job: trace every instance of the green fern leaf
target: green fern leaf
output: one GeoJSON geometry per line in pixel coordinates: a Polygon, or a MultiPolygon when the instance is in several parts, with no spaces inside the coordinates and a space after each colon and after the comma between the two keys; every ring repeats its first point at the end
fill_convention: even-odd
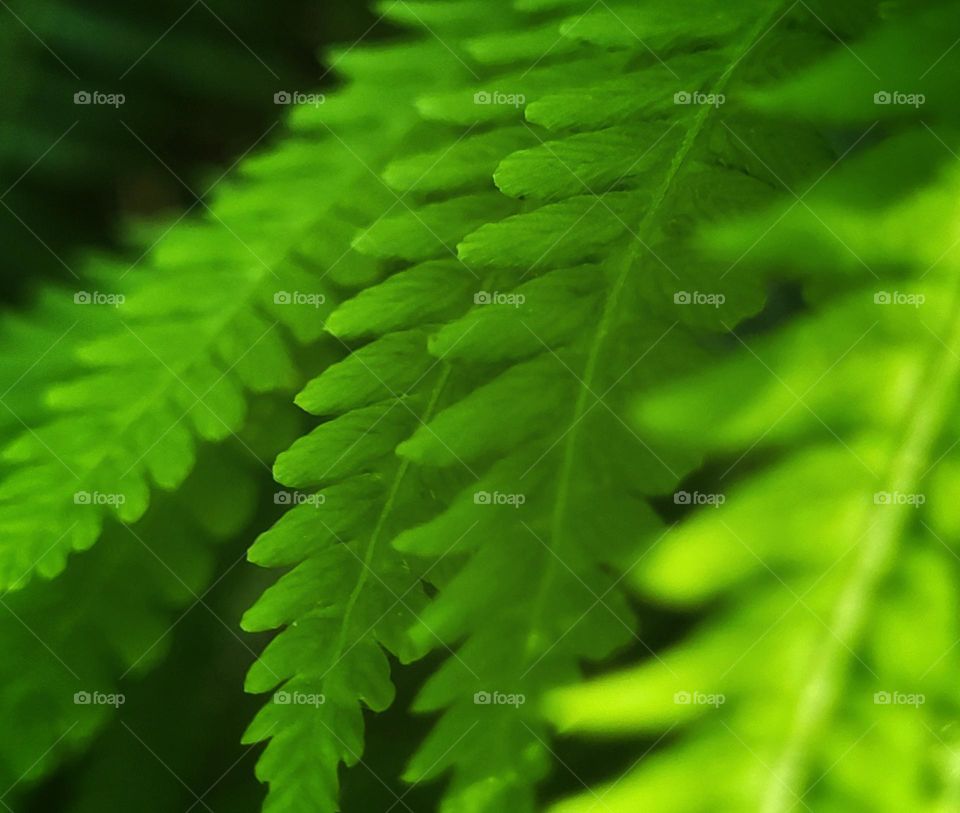
{"type": "MultiPolygon", "coordinates": [[[[549,767],[547,734],[535,707],[551,688],[575,677],[582,661],[603,658],[634,639],[634,620],[615,574],[630,567],[633,537],[661,526],[642,496],[659,492],[692,465],[692,457],[636,434],[621,417],[632,388],[700,357],[692,331],[757,311],[764,293],[754,278],[738,273],[727,286],[738,294],[709,315],[677,307],[676,294],[707,279],[712,271],[676,261],[677,239],[701,224],[772,199],[775,187],[741,144],[722,137],[724,121],[747,113],[677,103],[663,88],[663,66],[637,64],[631,54],[639,45],[612,13],[583,18],[588,4],[560,4],[554,17],[525,20],[529,33],[478,34],[491,23],[486,9],[467,26],[469,4],[457,5],[456,25],[437,22],[434,32],[469,65],[476,82],[418,99],[427,150],[411,158],[396,157],[385,172],[386,180],[410,196],[410,211],[386,217],[353,241],[355,250],[399,263],[386,279],[336,307],[327,329],[344,340],[371,340],[307,387],[298,402],[330,418],[278,460],[280,478],[303,488],[376,472],[390,483],[382,500],[392,529],[372,561],[402,554],[413,572],[427,570],[440,592],[410,628],[407,657],[443,647],[454,653],[425,686],[415,708],[442,715],[405,776],[414,783],[452,773],[444,811],[532,810],[534,787],[549,767]],[[542,64],[521,74],[511,67],[544,41],[549,28],[559,45],[542,64]],[[605,95],[614,86],[620,94],[598,111],[575,100],[605,95]],[[514,705],[483,707],[493,697],[511,697],[514,705]],[[455,241],[458,262],[445,259],[455,241]]],[[[698,83],[713,73],[713,93],[738,85],[740,64],[774,19],[770,9],[754,7],[748,18],[722,13],[701,36],[646,20],[675,52],[668,63],[698,83]]],[[[795,135],[796,153],[816,166],[829,154],[814,140],[795,135]]],[[[758,148],[773,153],[783,132],[767,130],[758,148]]],[[[298,603],[276,624],[305,612],[298,603]]]]}
{"type": "MultiPolygon", "coordinates": [[[[805,283],[812,312],[771,335],[754,337],[730,327],[736,345],[712,366],[642,397],[636,407],[637,430],[688,448],[719,467],[722,492],[703,500],[682,491],[686,503],[708,502],[656,539],[630,579],[648,601],[685,610],[713,608],[687,638],[638,667],[552,694],[548,708],[562,729],[607,733],[671,731],[671,743],[615,782],[551,808],[566,813],[595,809],[598,797],[610,811],[646,810],[948,810],[956,803],[953,735],[958,591],[951,500],[957,491],[953,431],[959,370],[955,238],[957,176],[949,149],[929,153],[954,114],[934,106],[924,129],[917,109],[898,111],[914,128],[848,159],[800,206],[792,205],[709,232],[704,242],[720,255],[787,267],[805,283]],[[706,780],[691,789],[688,774],[693,764],[706,765],[706,780]]],[[[956,10],[942,6],[908,21],[898,17],[895,48],[891,25],[759,98],[764,109],[853,122],[866,131],[885,110],[871,109],[858,98],[867,81],[853,76],[855,63],[868,53],[883,76],[901,76],[928,68],[926,45],[933,28],[945,43],[957,29],[956,10]],[[824,92],[800,101],[799,86],[824,92]]]]}

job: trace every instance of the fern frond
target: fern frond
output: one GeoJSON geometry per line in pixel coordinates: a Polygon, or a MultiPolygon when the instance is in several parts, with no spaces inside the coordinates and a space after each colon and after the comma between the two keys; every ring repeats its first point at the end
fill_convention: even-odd
{"type": "Polygon", "coordinates": [[[955,8],[934,5],[911,20],[902,17],[788,82],[757,95],[764,109],[873,130],[878,116],[898,118],[902,126],[870,150],[860,150],[797,204],[714,231],[706,243],[727,256],[789,268],[803,283],[812,312],[769,336],[731,327],[734,348],[714,365],[640,398],[635,414],[638,431],[705,457],[716,484],[714,498],[651,543],[629,579],[645,599],[683,611],[712,610],[687,639],[634,669],[552,694],[548,707],[559,726],[569,732],[670,734],[670,742],[616,782],[551,808],[563,813],[602,809],[666,811],[947,810],[956,805],[954,738],[958,578],[954,542],[956,390],[960,373],[956,238],[958,176],[951,157],[953,107],[940,95],[943,78],[927,74],[917,92],[929,92],[930,108],[889,110],[871,103],[884,87],[856,76],[855,64],[867,58],[884,79],[920,76],[929,66],[927,45],[933,32],[946,49],[960,28],[955,8]],[[705,778],[694,787],[688,779],[695,764],[705,778]]]}
{"type": "MultiPolygon", "coordinates": [[[[127,532],[112,531],[111,516],[154,544],[145,516],[152,488],[179,490],[192,468],[200,441],[236,440],[254,464],[266,466],[276,448],[265,449],[242,432],[250,398],[273,389],[290,392],[303,378],[294,359],[296,344],[314,345],[309,371],[340,354],[338,343],[320,341],[324,317],[343,293],[372,281],[379,273],[375,263],[348,251],[358,223],[368,223],[388,206],[402,204],[370,171],[408,135],[416,116],[397,114],[369,92],[361,76],[371,82],[394,61],[402,68],[404,55],[390,49],[369,49],[377,53],[375,64],[358,54],[337,55],[338,70],[358,83],[359,90],[348,86],[318,120],[311,110],[294,111],[293,133],[278,147],[244,160],[235,176],[222,183],[206,218],[184,219],[148,235],[149,249],[139,259],[92,258],[84,269],[84,292],[47,289],[28,320],[8,318],[3,323],[4,343],[17,351],[5,355],[4,429],[17,438],[3,451],[8,466],[0,488],[0,521],[9,542],[0,556],[0,583],[5,591],[24,588],[38,574],[48,578],[61,574],[68,552],[88,548],[103,532],[139,547],[127,532]]],[[[30,610],[47,595],[45,609],[86,625],[89,649],[81,668],[36,679],[54,695],[46,705],[52,711],[28,736],[38,741],[64,721],[63,709],[75,692],[95,687],[104,692],[130,666],[100,639],[99,618],[87,619],[85,612],[54,612],[53,594],[66,600],[73,594],[74,576],[26,590],[15,609],[31,626],[46,629],[30,610]],[[61,691],[64,681],[76,682],[70,692],[61,691]]],[[[99,706],[32,770],[33,777],[47,770],[65,749],[80,747],[103,720],[99,706]]],[[[145,605],[159,603],[145,576],[138,596],[145,605]]],[[[251,434],[283,425],[260,413],[251,434]]],[[[203,511],[213,515],[210,494],[191,486],[181,499],[206,493],[203,511]]],[[[21,656],[11,652],[10,669],[36,676],[37,669],[24,669],[21,656]]],[[[151,645],[140,636],[117,641],[132,649],[151,645]]],[[[102,555],[80,569],[110,568],[102,555]]],[[[57,628],[44,633],[55,645],[64,639],[57,628]]],[[[123,599],[109,584],[102,595],[123,599]]],[[[444,66],[444,55],[437,53],[432,65],[444,66]]],[[[270,663],[259,663],[261,675],[270,673],[270,663]]],[[[170,532],[199,540],[199,533],[170,532]]],[[[174,556],[169,550],[158,554],[164,562],[174,556]]]]}
{"type": "MultiPolygon", "coordinates": [[[[198,440],[218,441],[236,434],[243,423],[248,392],[292,391],[302,378],[292,357],[293,346],[321,338],[324,317],[344,291],[368,283],[378,271],[365,257],[349,255],[349,239],[358,226],[383,211],[385,198],[399,204],[368,168],[409,133],[411,116],[393,115],[360,85],[358,90],[347,88],[318,121],[303,110],[294,124],[294,136],[275,149],[244,161],[237,178],[224,181],[206,219],[184,220],[155,235],[150,251],[138,262],[96,260],[85,276],[89,290],[47,294],[70,305],[49,304],[40,321],[60,327],[48,343],[25,347],[28,362],[20,372],[36,381],[54,377],[58,368],[49,353],[78,355],[85,368],[52,384],[41,409],[16,416],[27,429],[3,454],[13,467],[0,489],[0,526],[18,541],[0,556],[0,585],[6,587],[42,555],[44,576],[61,571],[67,552],[88,548],[98,536],[104,516],[114,514],[127,523],[138,520],[148,505],[151,479],[160,489],[175,489],[190,470],[198,440]],[[386,121],[380,140],[363,142],[371,122],[386,121]],[[366,189],[367,199],[348,207],[341,202],[366,189]]],[[[370,68],[351,54],[339,63],[345,75],[368,76],[370,68]]],[[[388,69],[390,54],[379,54],[378,70],[388,69]]]]}
{"type": "MultiPolygon", "coordinates": [[[[406,777],[412,783],[451,773],[444,811],[531,810],[536,784],[548,768],[547,733],[535,707],[550,689],[576,677],[581,661],[602,658],[635,639],[634,619],[619,583],[631,560],[635,535],[662,525],[643,497],[670,487],[693,459],[642,439],[623,419],[635,388],[702,356],[695,337],[760,309],[765,293],[753,274],[732,274],[720,309],[678,308],[676,295],[702,289],[717,269],[682,262],[681,238],[700,225],[773,199],[778,181],[750,150],[788,174],[825,165],[831,153],[804,128],[757,128],[747,148],[725,136],[724,121],[760,121],[740,107],[677,104],[674,93],[743,94],[758,80],[748,72],[756,53],[797,46],[829,35],[798,23],[768,33],[787,8],[752,4],[717,12],[700,32],[665,13],[641,19],[632,35],[620,8],[593,13],[587,3],[552,4],[534,17],[503,2],[511,34],[499,32],[489,4],[391,4],[405,20],[421,23],[463,62],[449,77],[451,89],[420,96],[422,153],[398,156],[383,172],[384,180],[410,197],[412,210],[390,215],[359,231],[354,251],[389,263],[390,276],[337,307],[326,328],[343,342],[367,341],[313,382],[297,401],[329,419],[277,460],[280,482],[311,490],[332,480],[327,493],[372,472],[384,482],[375,512],[334,535],[365,560],[384,583],[399,561],[441,589],[413,626],[407,646],[387,645],[402,660],[441,647],[452,655],[424,687],[415,708],[441,714],[436,729],[411,762],[406,777]],[[668,59],[664,65],[649,59],[637,31],[656,39],[668,59]],[[514,706],[483,704],[492,696],[513,698],[514,706]]],[[[336,683],[337,646],[295,662],[300,621],[322,612],[352,624],[342,598],[325,599],[309,557],[263,599],[287,610],[253,622],[256,628],[294,622],[273,644],[293,682],[321,694],[325,679],[336,683]]],[[[301,752],[356,761],[360,740],[341,745],[280,734],[266,752],[266,777],[285,784],[287,805],[298,784],[279,767],[301,752]]],[[[271,564],[293,564],[305,556],[311,515],[318,540],[312,556],[325,556],[340,511],[330,499],[270,533],[297,552],[271,564]]],[[[380,586],[368,577],[359,595],[381,607],[380,586]]],[[[271,704],[254,728],[259,738],[280,714],[271,704]]],[[[410,617],[409,600],[397,589],[394,609],[410,617]]],[[[313,796],[333,810],[328,780],[313,796]]],[[[317,725],[303,708],[297,730],[317,725]]],[[[375,642],[375,627],[356,646],[375,642]]],[[[342,695],[355,710],[356,691],[342,695]]]]}
{"type": "MultiPolygon", "coordinates": [[[[424,330],[404,330],[354,353],[308,384],[296,400],[303,409],[329,418],[278,458],[273,472],[280,483],[300,490],[305,500],[252,546],[250,560],[265,566],[294,566],[244,617],[243,626],[250,631],[283,628],[249,673],[246,688],[254,693],[277,690],[245,734],[246,742],[270,740],[257,768],[258,777],[270,785],[265,810],[338,810],[338,764],[355,765],[363,750],[362,706],[381,711],[393,701],[386,651],[405,661],[413,657],[407,633],[424,601],[420,575],[390,548],[402,506],[411,503],[409,464],[395,461],[393,449],[436,410],[430,399],[392,404],[396,391],[426,381],[434,365],[426,352],[424,330]]],[[[451,276],[448,262],[435,261],[437,241],[455,240],[496,203],[488,196],[462,199],[416,213],[362,161],[372,192],[362,211],[370,217],[352,242],[367,253],[350,254],[350,242],[343,244],[344,261],[363,266],[395,256],[384,247],[412,260],[423,259],[423,277],[409,286],[371,294],[398,302],[378,308],[379,318],[394,327],[434,309],[439,315],[449,308],[433,283],[451,276]],[[421,292],[431,295],[432,305],[407,296],[421,292]]],[[[316,125],[325,129],[342,113],[355,128],[375,126],[357,116],[357,99],[380,105],[376,121],[404,136],[421,126],[412,101],[429,78],[436,87],[435,73],[456,76],[456,59],[439,44],[428,41],[416,49],[406,44],[351,51],[351,63],[362,66],[348,92],[322,111],[316,125]],[[376,89],[386,74],[394,83],[390,103],[385,107],[376,89]]],[[[370,162],[383,171],[386,150],[370,162]]],[[[349,315],[342,315],[342,335],[350,334],[349,315]]],[[[340,146],[352,155],[356,138],[340,146]]],[[[369,330],[367,322],[353,329],[369,330]]]]}
{"type": "Polygon", "coordinates": [[[173,629],[190,609],[203,602],[215,574],[217,544],[243,530],[253,512],[256,476],[238,443],[236,449],[203,455],[183,492],[163,497],[134,529],[113,524],[105,531],[103,543],[78,560],[55,581],[38,581],[25,590],[5,591],[0,597],[0,636],[5,650],[0,673],[0,714],[7,723],[0,735],[0,777],[12,791],[51,772],[58,764],[88,745],[95,735],[129,703],[136,702],[137,680],[156,664],[168,651],[173,629]],[[93,695],[118,697],[116,704],[89,701],[93,695]]]}

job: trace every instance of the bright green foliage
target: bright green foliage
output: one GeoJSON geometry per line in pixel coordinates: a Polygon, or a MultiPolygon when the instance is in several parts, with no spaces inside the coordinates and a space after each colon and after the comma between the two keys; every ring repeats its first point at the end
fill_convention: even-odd
{"type": "MultiPolygon", "coordinates": [[[[395,388],[408,389],[431,371],[423,330],[393,333],[383,344],[361,349],[308,384],[296,400],[302,408],[329,419],[279,457],[274,470],[279,483],[294,488],[299,505],[251,548],[250,559],[265,566],[294,566],[243,618],[247,630],[266,630],[288,625],[274,640],[248,675],[247,689],[256,693],[278,689],[244,736],[247,742],[270,741],[256,771],[270,785],[265,810],[337,810],[339,763],[356,764],[364,747],[361,702],[372,710],[384,710],[394,699],[385,650],[406,661],[414,655],[407,632],[424,601],[419,576],[388,545],[397,532],[397,509],[415,500],[407,464],[397,462],[391,452],[433,408],[429,401],[394,403],[395,388]]],[[[341,261],[364,268],[375,259],[390,259],[384,247],[395,245],[404,257],[429,252],[436,233],[456,236],[462,219],[477,218],[484,210],[484,199],[467,200],[455,208],[415,213],[376,176],[367,161],[383,168],[379,153],[364,160],[353,150],[372,131],[412,132],[420,124],[411,100],[434,72],[454,74],[453,56],[429,42],[413,55],[408,45],[353,52],[346,72],[352,81],[337,101],[352,128],[340,145],[369,172],[371,214],[385,198],[395,200],[389,211],[358,232],[353,246],[364,246],[372,258],[352,254],[349,241],[342,245],[341,261]],[[390,103],[385,105],[375,89],[388,75],[394,83],[390,103]],[[376,102],[378,115],[368,119],[357,116],[357,108],[376,102]]],[[[410,300],[418,315],[422,312],[418,300],[410,300]]],[[[323,108],[323,121],[328,121],[332,110],[323,108]]]]}
{"type": "MultiPolygon", "coordinates": [[[[611,785],[558,803],[557,811],[795,811],[806,796],[816,811],[950,810],[957,795],[957,760],[951,754],[957,631],[955,402],[960,348],[956,293],[957,189],[948,83],[960,21],[947,4],[904,19],[897,5],[764,2],[607,4],[575,0],[383,2],[384,17],[408,30],[393,45],[358,46],[330,57],[345,86],[320,106],[299,108],[281,145],[243,162],[202,221],[175,224],[130,276],[100,260],[89,273],[127,298],[118,308],[76,307],[60,292],[39,305],[35,327],[9,322],[4,345],[26,336],[9,378],[33,377],[12,408],[29,416],[29,430],[5,450],[14,469],[0,486],[0,587],[21,587],[32,570],[57,575],[69,551],[92,545],[108,510],[74,502],[75,492],[124,495],[116,517],[131,524],[147,510],[151,484],[175,491],[191,471],[197,439],[221,441],[243,428],[249,393],[290,393],[316,425],[276,458],[277,501],[295,505],[249,549],[254,564],[286,570],[243,617],[247,631],[279,630],[248,674],[247,690],[269,696],[244,739],[266,744],[257,768],[271,813],[337,811],[340,770],[362,760],[365,710],[383,711],[395,698],[390,666],[433,655],[439,665],[421,688],[412,711],[434,715],[433,730],[408,761],[406,781],[445,780],[443,813],[522,813],[545,807],[537,788],[554,764],[551,722],[565,731],[661,736],[653,753],[611,785]],[[663,608],[702,616],[687,639],[654,654],[642,636],[663,608]],[[715,482],[715,496],[671,526],[663,498],[680,505],[700,481],[715,482]],[[581,682],[627,648],[653,656],[632,670],[581,682]],[[872,96],[897,91],[907,73],[930,100],[925,110],[872,96]],[[946,53],[938,64],[924,50],[932,39],[946,53]],[[26,367],[45,346],[52,349],[36,371],[26,367]],[[930,622],[927,635],[911,627],[917,614],[930,622]]],[[[279,418],[249,420],[261,435],[279,418]]]]}
{"type": "MultiPolygon", "coordinates": [[[[813,312],[771,335],[756,337],[737,331],[731,353],[692,376],[639,399],[635,412],[638,430],[690,449],[715,464],[725,503],[699,508],[657,540],[629,576],[632,583],[649,601],[681,609],[714,608],[687,639],[637,668],[554,694],[548,707],[561,728],[599,733],[670,732],[672,743],[610,786],[556,806],[557,813],[594,810],[705,811],[947,811],[958,799],[955,717],[960,576],[956,553],[957,462],[955,444],[960,347],[957,237],[959,176],[951,152],[953,107],[944,97],[948,65],[919,84],[929,107],[896,108],[904,130],[845,163],[800,201],[713,233],[706,242],[731,259],[780,264],[804,281],[813,312]],[[693,764],[703,781],[689,783],[693,764]]],[[[901,18],[783,85],[758,95],[767,111],[842,121],[861,134],[877,125],[871,97],[885,86],[864,77],[864,63],[891,83],[922,74],[943,50],[929,48],[931,31],[945,51],[960,29],[956,8],[943,8],[907,21],[901,18]]]]}
{"type": "MultiPolygon", "coordinates": [[[[36,370],[24,364],[21,374],[55,379],[60,357],[79,356],[86,369],[60,380],[46,391],[42,412],[16,416],[30,427],[3,452],[18,469],[0,488],[0,524],[9,543],[0,552],[0,586],[7,588],[33,566],[46,575],[58,573],[69,550],[89,548],[99,534],[103,518],[111,509],[126,523],[141,517],[149,501],[149,480],[162,489],[176,489],[192,466],[197,439],[218,441],[236,434],[245,420],[247,392],[291,391],[301,378],[290,355],[290,341],[316,341],[339,286],[353,286],[370,280],[371,264],[344,256],[354,219],[365,220],[361,212],[336,209],[338,199],[370,178],[365,157],[347,155],[340,136],[305,115],[296,135],[265,156],[247,161],[238,178],[223,182],[203,222],[184,221],[150,235],[150,253],[129,263],[96,261],[88,273],[89,290],[48,292],[37,320],[50,325],[20,348],[25,359],[42,362],[36,370]],[[328,193],[318,206],[314,193],[321,182],[328,193]],[[316,144],[325,135],[329,147],[316,144]]],[[[339,105],[359,120],[375,106],[372,99],[346,95],[339,105]]],[[[368,148],[375,155],[390,145],[389,127],[383,129],[384,141],[368,148]]],[[[370,206],[383,203],[373,189],[370,206]]],[[[397,138],[406,131],[396,124],[397,138]]]]}
{"type": "MultiPolygon", "coordinates": [[[[380,213],[394,198],[369,171],[367,162],[378,163],[410,129],[403,119],[388,117],[379,99],[366,94],[345,94],[327,108],[330,123],[311,120],[312,110],[299,111],[292,133],[279,147],[244,161],[240,171],[220,184],[204,220],[186,219],[148,231],[141,249],[123,261],[93,258],[86,264],[81,290],[47,289],[28,318],[7,317],[3,324],[3,428],[10,441],[3,452],[8,470],[0,486],[0,592],[23,589],[36,574],[49,578],[62,572],[68,552],[92,546],[110,516],[137,529],[113,531],[113,548],[135,545],[115,573],[108,554],[96,554],[86,569],[103,568],[102,603],[70,599],[91,586],[70,575],[27,591],[23,600],[6,597],[11,610],[42,637],[20,640],[27,628],[10,615],[6,666],[44,713],[29,730],[25,719],[0,740],[8,786],[29,767],[31,779],[49,768],[65,749],[86,741],[105,716],[103,707],[81,709],[86,719],[58,741],[78,713],[71,699],[78,690],[106,691],[118,677],[151,664],[164,647],[152,647],[175,619],[169,611],[178,605],[159,594],[171,588],[143,575],[127,614],[128,630],[107,624],[140,568],[165,563],[161,575],[194,601],[209,581],[209,556],[202,531],[143,520],[153,486],[166,490],[183,489],[205,521],[217,525],[221,502],[233,519],[218,535],[237,534],[254,503],[234,452],[216,470],[188,483],[200,440],[223,441],[239,446],[245,465],[266,469],[288,432],[292,410],[257,409],[246,427],[252,397],[279,389],[287,402],[303,377],[292,357],[296,344],[312,342],[315,356],[305,369],[339,354],[336,342],[320,342],[325,315],[342,292],[367,282],[377,273],[372,262],[346,255],[355,226],[374,216],[361,207],[339,203],[366,186],[370,211],[380,213]],[[379,120],[378,138],[361,147],[354,135],[348,148],[336,128],[337,110],[363,135],[372,120],[379,120]],[[72,658],[74,629],[84,629],[82,657],[72,658]],[[68,668],[42,651],[43,644],[60,653],[68,668]],[[235,488],[237,507],[219,493],[235,488]],[[191,544],[182,551],[166,535],[191,544]],[[70,621],[67,630],[55,626],[60,618],[70,621]]],[[[347,54],[336,56],[343,71],[373,76],[388,66],[347,54]]],[[[5,696],[18,709],[24,695],[19,689],[5,696]]]]}
{"type": "MultiPolygon", "coordinates": [[[[109,716],[110,706],[76,704],[77,692],[112,694],[120,690],[118,678],[139,676],[160,659],[168,647],[170,627],[183,608],[197,602],[211,582],[214,560],[211,542],[240,533],[255,507],[251,452],[269,458],[288,432],[281,421],[272,421],[274,440],[265,443],[253,435],[207,456],[180,492],[167,498],[133,528],[114,524],[105,531],[106,542],[52,582],[31,583],[37,573],[47,577],[58,570],[63,536],[23,536],[46,520],[59,529],[47,506],[73,511],[71,532],[104,509],[91,503],[73,502],[73,487],[51,447],[47,480],[35,480],[43,469],[13,467],[4,480],[7,525],[5,534],[4,589],[0,591],[0,632],[4,653],[0,714],[7,723],[0,734],[0,779],[6,788],[43,775],[70,753],[87,744],[109,716]],[[69,500],[54,502],[66,490],[69,500]]],[[[6,317],[3,322],[2,425],[5,436],[45,437],[53,443],[55,432],[26,424],[49,412],[44,393],[78,373],[70,351],[74,343],[88,343],[110,324],[106,309],[74,304],[72,292],[50,290],[27,317],[6,317]]],[[[266,402],[255,406],[261,420],[271,414],[266,402]]]]}
{"type": "MultiPolygon", "coordinates": [[[[329,419],[277,460],[279,481],[311,490],[333,480],[321,505],[299,507],[252,551],[255,560],[297,565],[250,613],[247,626],[258,629],[296,620],[267,652],[266,661],[303,692],[336,693],[336,710],[269,706],[252,731],[259,738],[288,718],[260,765],[278,809],[332,809],[332,780],[304,774],[302,760],[356,760],[360,741],[356,717],[333,742],[326,734],[343,702],[379,707],[390,697],[384,672],[369,696],[342,688],[343,673],[373,670],[371,647],[378,639],[403,660],[412,653],[382,638],[375,623],[355,629],[353,614],[375,617],[385,590],[394,592],[396,611],[410,611],[409,587],[390,582],[397,550],[441,590],[410,631],[418,655],[438,648],[450,657],[419,694],[416,710],[441,713],[436,729],[413,758],[405,778],[416,782],[451,773],[444,811],[530,810],[551,756],[537,706],[551,688],[576,677],[582,660],[602,658],[635,639],[633,615],[619,589],[638,537],[661,526],[642,497],[668,489],[693,459],[642,439],[622,418],[636,389],[700,358],[693,336],[759,310],[764,294],[752,271],[725,279],[728,303],[717,309],[677,306],[676,294],[704,290],[721,265],[694,264],[681,240],[696,228],[770,200],[780,175],[793,179],[825,165],[830,151],[807,129],[756,124],[741,106],[675,105],[674,92],[740,95],[766,74],[752,66],[766,54],[793,50],[795,62],[830,35],[798,15],[794,28],[763,37],[783,10],[757,4],[716,12],[711,29],[692,35],[682,16],[646,21],[670,61],[652,62],[616,12],[571,3],[533,19],[502,4],[386,4],[406,21],[420,22],[464,62],[454,89],[418,95],[426,152],[394,158],[382,177],[413,204],[362,229],[351,245],[359,254],[392,262],[391,275],[334,310],[326,328],[343,341],[368,341],[308,386],[297,403],[329,419]],[[344,521],[341,490],[374,472],[383,489],[360,520],[344,521]],[[304,653],[303,625],[317,615],[340,621],[340,637],[317,631],[318,653],[304,653]],[[326,589],[332,555],[368,565],[331,593],[326,589]],[[366,653],[361,663],[347,663],[340,640],[366,653]],[[513,697],[518,706],[481,703],[493,693],[513,697]],[[313,517],[315,544],[304,541],[313,517]],[[493,25],[510,31],[481,34],[493,25]]],[[[258,666],[249,680],[260,691],[276,685],[258,666]]]]}

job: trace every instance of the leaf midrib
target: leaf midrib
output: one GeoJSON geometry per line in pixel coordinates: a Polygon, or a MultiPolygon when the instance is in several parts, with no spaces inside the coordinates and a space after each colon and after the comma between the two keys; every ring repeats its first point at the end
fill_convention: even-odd
{"type": "MultiPolygon", "coordinates": [[[[548,559],[535,602],[530,630],[533,635],[539,629],[546,606],[548,593],[555,578],[560,560],[556,552],[564,533],[570,500],[569,496],[575,468],[578,437],[587,409],[588,398],[593,392],[593,386],[603,349],[615,317],[620,297],[638,257],[640,240],[632,236],[623,252],[622,266],[614,283],[608,290],[602,315],[593,334],[570,425],[565,441],[554,506],[549,544],[552,555],[548,559]]],[[[702,105],[696,116],[638,227],[637,235],[647,235],[679,174],[704,131],[712,114],[720,109],[709,105],[702,105]]],[[[771,21],[783,14],[782,9],[787,3],[778,3],[770,14],[764,17],[748,32],[735,52],[734,58],[714,84],[711,92],[715,94],[723,93],[743,59],[768,31],[771,21]]]]}
{"type": "MultiPolygon", "coordinates": [[[[412,462],[406,458],[402,458],[393,477],[387,496],[370,536],[365,552],[359,577],[346,603],[337,642],[335,662],[340,660],[343,656],[353,612],[372,572],[373,560],[387,520],[392,512],[400,489],[412,462]]],[[[435,384],[421,421],[423,425],[427,425],[435,413],[451,372],[450,366],[444,363],[440,376],[435,384]]]]}
{"type": "MultiPolygon", "coordinates": [[[[828,717],[842,683],[841,673],[867,620],[869,610],[901,539],[911,507],[907,505],[874,506],[865,514],[871,518],[853,574],[840,591],[829,627],[831,633],[824,642],[797,704],[790,733],[771,772],[771,781],[765,788],[761,810],[765,813],[785,813],[793,809],[795,799],[801,796],[796,790],[803,778],[804,762],[812,741],[828,717]]],[[[892,455],[884,490],[901,493],[916,493],[926,470],[935,441],[945,422],[960,376],[960,289],[958,285],[950,311],[949,340],[927,363],[925,374],[918,377],[909,402],[917,406],[903,434],[903,441],[892,455]]]]}

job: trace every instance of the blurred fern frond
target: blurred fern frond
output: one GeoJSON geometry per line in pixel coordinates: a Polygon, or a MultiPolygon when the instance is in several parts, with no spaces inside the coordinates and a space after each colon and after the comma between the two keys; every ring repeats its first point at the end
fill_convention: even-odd
{"type": "MultiPolygon", "coordinates": [[[[48,378],[55,378],[33,411],[12,412],[11,423],[27,428],[3,453],[13,469],[0,488],[0,527],[16,528],[17,542],[0,555],[0,585],[7,586],[32,566],[49,576],[59,571],[69,550],[87,548],[97,537],[103,517],[111,512],[130,523],[146,509],[151,484],[167,489],[176,488],[191,468],[197,438],[216,441],[235,434],[244,421],[246,392],[291,391],[300,379],[292,348],[322,338],[324,316],[344,291],[370,281],[379,273],[374,262],[345,255],[354,229],[393,200],[368,169],[409,133],[410,120],[361,89],[345,91],[325,108],[322,122],[311,122],[309,114],[282,145],[245,161],[236,176],[222,182],[206,218],[181,220],[156,234],[144,255],[129,262],[94,257],[87,262],[82,291],[50,290],[45,293],[32,320],[48,327],[18,351],[26,361],[13,383],[36,394],[48,378]],[[342,204],[361,189],[367,191],[356,204],[342,204]],[[378,140],[365,137],[378,121],[378,140]],[[58,375],[78,355],[81,363],[58,375]],[[326,194],[315,198],[321,184],[326,194]]],[[[339,66],[345,75],[370,71],[354,57],[346,54],[339,66]]],[[[338,352],[329,341],[316,349],[314,368],[338,352]]]]}
{"type": "Polygon", "coordinates": [[[87,747],[124,704],[132,684],[165,657],[170,645],[172,626],[203,599],[215,576],[216,555],[224,540],[244,530],[256,505],[256,474],[240,447],[229,454],[205,455],[181,492],[162,499],[135,528],[112,524],[105,532],[103,542],[54,580],[38,582],[25,589],[0,594],[0,636],[4,649],[0,679],[0,717],[7,723],[0,733],[0,779],[10,788],[35,781],[87,747]],[[92,696],[121,698],[114,703],[91,701],[92,696]]]}
{"type": "Polygon", "coordinates": [[[958,467],[955,436],[960,348],[957,231],[956,109],[946,90],[958,59],[948,51],[960,30],[956,7],[936,4],[917,15],[894,14],[885,25],[787,81],[758,93],[755,104],[769,114],[842,125],[857,137],[877,129],[879,137],[809,191],[770,211],[708,232],[704,242],[715,254],[788,269],[802,283],[809,313],[770,333],[751,334],[731,326],[731,351],[688,378],[643,396],[634,411],[638,430],[702,455],[714,475],[700,506],[654,542],[629,579],[647,602],[707,615],[686,639],[638,667],[553,694],[551,715],[564,730],[606,734],[669,734],[669,742],[615,782],[552,808],[560,813],[594,810],[707,811],[946,811],[956,806],[956,647],[960,573],[956,565],[958,467]],[[704,781],[688,782],[694,763],[704,781]]]}

